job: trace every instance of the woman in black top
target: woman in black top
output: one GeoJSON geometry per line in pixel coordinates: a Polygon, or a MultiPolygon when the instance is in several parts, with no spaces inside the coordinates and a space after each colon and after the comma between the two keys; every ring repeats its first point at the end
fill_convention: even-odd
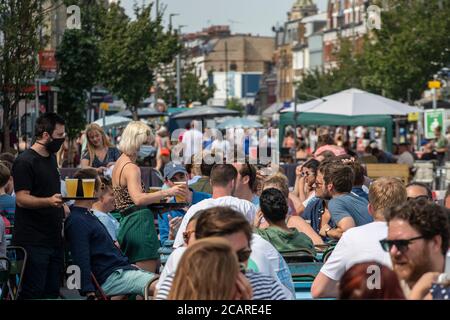
{"type": "Polygon", "coordinates": [[[119,150],[112,145],[109,140],[102,128],[96,124],[91,124],[86,127],[87,148],[85,152],[82,157],[81,164],[81,168],[87,167],[91,167],[96,168],[99,174],[102,174],[106,169],[114,164],[120,155],[119,150]]]}

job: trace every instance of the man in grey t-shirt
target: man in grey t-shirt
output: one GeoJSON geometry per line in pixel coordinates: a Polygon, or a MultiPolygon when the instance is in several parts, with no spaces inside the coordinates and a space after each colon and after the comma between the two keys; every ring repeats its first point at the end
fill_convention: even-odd
{"type": "Polygon", "coordinates": [[[348,193],[341,195],[335,196],[329,201],[328,206],[331,216],[334,222],[338,225],[341,220],[347,217],[350,217],[354,220],[355,226],[359,226],[364,225],[373,221],[368,211],[368,201],[362,197],[352,193],[348,193]]]}
{"type": "Polygon", "coordinates": [[[316,182],[316,196],[323,199],[329,199],[328,210],[332,221],[337,225],[334,229],[327,223],[322,226],[320,232],[321,237],[326,237],[334,239],[339,239],[345,231],[353,227],[363,225],[374,221],[368,211],[368,201],[363,198],[351,193],[354,179],[354,173],[351,167],[339,161],[323,162],[318,171],[316,182]]]}

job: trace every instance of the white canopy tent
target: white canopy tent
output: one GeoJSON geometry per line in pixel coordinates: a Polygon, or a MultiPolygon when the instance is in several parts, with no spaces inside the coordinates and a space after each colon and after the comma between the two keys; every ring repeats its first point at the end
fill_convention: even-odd
{"type": "Polygon", "coordinates": [[[302,104],[297,104],[296,111],[294,105],[280,111],[283,113],[288,112],[332,114],[347,116],[383,115],[406,115],[409,113],[418,112],[422,112],[422,109],[410,106],[406,104],[371,93],[358,89],[353,88],[302,104]]]}
{"type": "Polygon", "coordinates": [[[104,119],[100,118],[93,123],[95,123],[104,128],[115,127],[126,125],[130,122],[132,121],[132,119],[124,117],[118,116],[106,116],[104,119]]]}

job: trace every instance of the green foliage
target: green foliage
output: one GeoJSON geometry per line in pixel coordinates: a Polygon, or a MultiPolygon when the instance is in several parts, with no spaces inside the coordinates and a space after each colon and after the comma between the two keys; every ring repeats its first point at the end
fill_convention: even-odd
{"type": "Polygon", "coordinates": [[[38,31],[44,17],[42,13],[42,6],[45,0],[27,0],[19,1],[11,0],[5,1],[1,0],[0,5],[0,38],[3,43],[0,42],[0,104],[3,108],[3,150],[9,150],[10,140],[9,128],[14,118],[17,117],[18,102],[27,96],[24,92],[25,88],[33,84],[38,73],[37,54],[40,49],[45,45],[45,38],[40,39],[38,31]]]}
{"type": "MultiPolygon", "coordinates": [[[[202,82],[196,74],[194,64],[185,64],[181,70],[181,100],[186,102],[186,106],[197,101],[205,105],[207,104],[208,100],[214,96],[215,86],[209,86],[207,80],[202,82]]],[[[162,75],[164,79],[164,86],[157,91],[161,92],[161,97],[172,106],[176,104],[177,99],[176,94],[176,64],[174,63],[163,70],[162,75]]]]}
{"type": "Polygon", "coordinates": [[[408,89],[412,89],[412,98],[416,100],[427,87],[427,83],[438,70],[450,63],[450,9],[450,2],[434,0],[424,1],[417,1],[397,0],[395,6],[388,11],[382,13],[382,30],[376,30],[372,41],[367,41],[361,63],[366,64],[368,71],[363,80],[369,90],[380,93],[384,90],[386,96],[396,99],[406,99],[408,89]]]}
{"type": "Polygon", "coordinates": [[[178,41],[176,36],[163,30],[161,15],[156,19],[151,19],[152,4],[135,7],[136,20],[132,21],[126,16],[123,10],[119,5],[111,4],[105,20],[105,31],[100,42],[101,79],[105,86],[124,100],[127,105],[135,112],[138,105],[148,94],[154,79],[154,71],[159,64],[171,62],[179,49],[178,41]]]}
{"type": "Polygon", "coordinates": [[[85,107],[87,103],[86,92],[90,91],[95,83],[99,66],[98,61],[98,49],[92,36],[81,30],[66,30],[64,34],[63,39],[56,52],[56,56],[59,66],[59,76],[56,85],[60,88],[58,112],[66,119],[66,127],[69,138],[74,139],[85,125],[85,107]]]}
{"type": "Polygon", "coordinates": [[[80,7],[81,17],[81,22],[82,30],[85,32],[86,36],[92,37],[96,39],[100,39],[102,37],[102,33],[104,29],[105,22],[105,18],[107,11],[107,7],[103,6],[103,1],[91,0],[64,0],[63,2],[67,7],[71,5],[76,5],[80,7]]]}
{"type": "Polygon", "coordinates": [[[226,105],[226,108],[229,109],[234,110],[240,112],[240,116],[242,116],[244,112],[244,108],[242,104],[240,103],[239,99],[235,98],[231,98],[233,99],[229,99],[226,105]]]}
{"type": "Polygon", "coordinates": [[[317,96],[327,95],[353,87],[359,88],[378,94],[383,94],[389,98],[406,100],[410,88],[411,98],[418,99],[427,87],[427,83],[438,70],[450,64],[450,6],[450,2],[437,0],[423,1],[397,0],[388,11],[382,11],[382,23],[381,30],[375,30],[365,36],[364,48],[361,54],[355,53],[350,40],[340,40],[340,50],[336,53],[339,67],[328,72],[313,71],[305,76],[298,86],[299,92],[303,92],[317,96]]]}

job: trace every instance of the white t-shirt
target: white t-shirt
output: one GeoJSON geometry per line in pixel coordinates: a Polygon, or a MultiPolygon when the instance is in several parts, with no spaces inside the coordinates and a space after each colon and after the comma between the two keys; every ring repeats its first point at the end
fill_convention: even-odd
{"type": "Polygon", "coordinates": [[[237,211],[242,213],[248,221],[252,224],[256,213],[256,207],[249,201],[241,199],[231,196],[226,196],[215,199],[211,198],[210,199],[206,199],[190,207],[184,216],[178,231],[174,242],[173,247],[176,248],[183,246],[184,244],[183,234],[186,230],[186,228],[192,216],[199,211],[202,210],[218,206],[230,207],[237,211]]]}
{"type": "Polygon", "coordinates": [[[311,193],[311,194],[302,204],[304,207],[305,209],[314,197],[315,199],[315,191],[311,193]]]}
{"type": "Polygon", "coordinates": [[[187,247],[183,246],[176,249],[171,253],[161,273],[157,284],[156,285],[157,290],[159,291],[162,284],[164,282],[168,275],[175,273],[175,272],[180,261],[183,255],[187,248],[187,247]]]}
{"type": "Polygon", "coordinates": [[[370,261],[376,261],[392,269],[392,263],[388,252],[385,252],[380,245],[379,241],[386,238],[388,233],[387,222],[373,222],[362,226],[352,228],[346,231],[342,236],[329,258],[321,269],[322,273],[332,280],[339,281],[345,272],[353,266],[358,263],[370,261]]]}
{"type": "Polygon", "coordinates": [[[257,272],[271,276],[283,285],[283,289],[288,296],[294,299],[295,295],[295,289],[290,270],[284,259],[272,244],[257,234],[253,233],[251,245],[252,252],[250,258],[256,265],[258,269],[257,272]]]}
{"type": "Polygon", "coordinates": [[[197,130],[193,129],[186,131],[183,135],[182,142],[184,147],[183,152],[183,158],[185,163],[191,163],[191,159],[192,155],[201,152],[202,148],[203,136],[201,132],[197,130]]]}
{"type": "MultiPolygon", "coordinates": [[[[270,276],[276,280],[281,284],[286,295],[292,299],[295,297],[295,291],[290,271],[284,260],[276,249],[267,241],[257,234],[254,234],[251,242],[251,248],[252,252],[249,259],[256,265],[257,270],[254,271],[270,276]]],[[[180,261],[187,247],[183,246],[174,250],[169,257],[161,273],[160,278],[156,286],[158,291],[167,277],[175,272],[180,261]]],[[[252,267],[250,263],[248,267],[252,267]]]]}

